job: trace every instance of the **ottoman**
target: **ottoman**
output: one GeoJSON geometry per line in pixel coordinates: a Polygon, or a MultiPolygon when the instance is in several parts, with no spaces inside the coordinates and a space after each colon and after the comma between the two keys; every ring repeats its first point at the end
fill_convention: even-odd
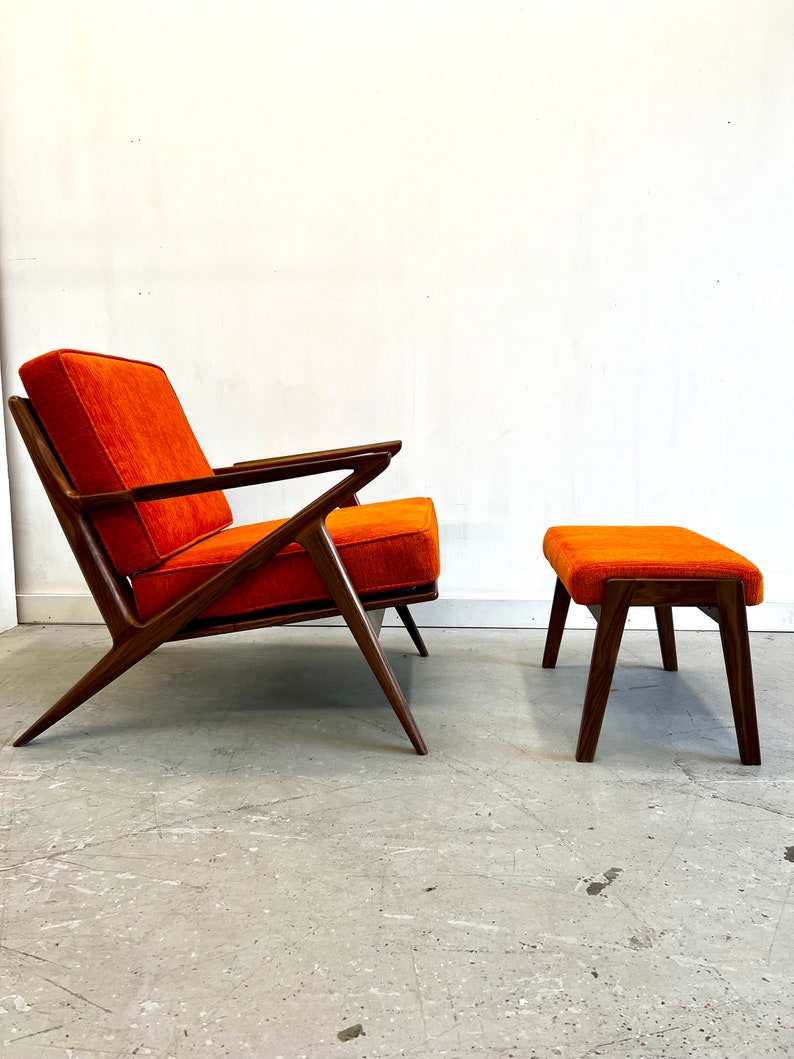
{"type": "Polygon", "coordinates": [[[589,763],[594,757],[629,606],[654,606],[663,665],[666,670],[678,669],[671,607],[694,606],[707,613],[719,626],[741,763],[748,765],[761,764],[746,614],[746,608],[763,600],[763,580],[760,570],[741,555],[710,539],[685,528],[666,526],[559,526],[548,529],[543,542],[544,553],[557,575],[557,579],[542,665],[546,668],[555,668],[570,600],[588,606],[597,623],[575,760],[589,763]]]}

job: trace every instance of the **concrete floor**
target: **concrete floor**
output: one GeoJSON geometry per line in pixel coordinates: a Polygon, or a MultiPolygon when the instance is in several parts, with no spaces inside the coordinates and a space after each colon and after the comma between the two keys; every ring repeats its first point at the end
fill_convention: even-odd
{"type": "MultiPolygon", "coordinates": [[[[556,672],[540,669],[543,631],[427,630],[430,659],[416,657],[402,630],[384,629],[383,639],[431,751],[416,757],[345,630],[292,628],[166,646],[27,749],[0,749],[3,821],[0,1042],[10,1055],[31,1059],[212,1056],[325,1059],[648,1056],[741,1058],[794,1055],[794,742],[791,735],[794,636],[754,634],[752,640],[764,765],[739,766],[717,632],[679,634],[679,674],[661,671],[654,634],[627,632],[595,764],[572,761],[592,635],[568,631],[556,672]]],[[[16,735],[99,656],[106,637],[97,627],[21,627],[0,637],[4,742],[16,735]]]]}

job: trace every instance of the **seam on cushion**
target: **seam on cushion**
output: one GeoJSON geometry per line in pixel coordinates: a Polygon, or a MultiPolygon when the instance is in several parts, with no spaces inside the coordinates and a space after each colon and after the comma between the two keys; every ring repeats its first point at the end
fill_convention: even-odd
{"type": "MultiPolygon", "coordinates": [[[[204,565],[177,568],[173,570],[160,571],[159,567],[184,551],[222,532],[225,526],[208,531],[182,547],[174,550],[167,555],[161,557],[152,565],[141,568],[125,576],[139,579],[147,575],[160,576],[164,574],[179,573],[189,570],[204,569],[204,565]]],[[[223,564],[204,564],[208,566],[217,565],[228,565],[228,562],[223,564]]]]}
{"type": "MultiPolygon", "coordinates": [[[[221,567],[239,557],[244,552],[234,553],[228,560],[208,563],[199,562],[163,570],[159,569],[160,563],[165,564],[168,560],[184,553],[193,546],[215,535],[232,529],[245,527],[226,526],[208,534],[163,558],[154,566],[138,572],[140,576],[160,577],[213,567],[221,567]]],[[[384,536],[368,537],[362,540],[352,540],[343,544],[334,543],[337,550],[343,551],[349,548],[385,540],[401,540],[426,534],[431,524],[431,519],[426,519],[424,528],[384,536]]],[[[297,541],[291,541],[276,555],[291,554],[299,554],[298,550],[305,553],[305,549],[297,541]],[[298,546],[291,551],[286,551],[294,545],[298,546]]],[[[255,546],[258,541],[254,541],[246,551],[255,546]]]]}
{"type": "MultiPolygon", "coordinates": [[[[415,504],[418,500],[422,509],[432,510],[432,499],[428,497],[415,496],[413,497],[406,497],[383,501],[375,501],[368,503],[359,505],[359,507],[365,509],[382,506],[387,507],[392,505],[415,504]]],[[[348,511],[355,511],[359,508],[334,508],[326,518],[348,511]]],[[[406,535],[417,530],[406,530],[394,536],[406,535]]],[[[423,525],[427,525],[431,522],[428,516],[423,521],[423,525]]]]}
{"type": "MultiPolygon", "coordinates": [[[[431,525],[431,521],[428,517],[424,522],[422,526],[416,528],[393,533],[379,532],[376,536],[367,537],[364,541],[360,540],[353,540],[336,546],[342,548],[361,543],[368,543],[373,541],[392,540],[400,540],[412,537],[426,533],[431,525]]],[[[399,503],[402,501],[393,501],[399,503]]]]}
{"type": "MultiPolygon", "coordinates": [[[[743,571],[744,575],[752,577],[760,574],[760,570],[753,564],[732,553],[721,556],[703,557],[678,561],[671,559],[657,559],[626,557],[609,560],[589,560],[577,565],[575,572],[597,572],[600,577],[604,570],[631,568],[653,571],[661,569],[681,569],[681,579],[687,579],[686,571],[695,568],[706,570],[731,569],[743,571]]],[[[649,576],[653,575],[637,574],[636,577],[649,576]]],[[[693,575],[700,578],[705,575],[693,575]]],[[[620,576],[607,574],[603,576],[620,576]]]]}
{"type": "MultiPolygon", "coordinates": [[[[334,600],[329,591],[328,595],[303,595],[289,599],[282,599],[278,602],[268,606],[290,606],[298,604],[334,600]]],[[[381,591],[399,590],[407,588],[415,587],[417,583],[413,578],[400,583],[389,582],[388,586],[384,585],[364,590],[364,595],[381,591]]],[[[212,612],[214,607],[220,604],[224,597],[222,596],[216,603],[209,606],[206,611],[212,612]]],[[[169,606],[172,601],[168,601],[151,613],[159,613],[164,607],[169,606]]],[[[253,607],[239,613],[249,613],[261,608],[253,608],[253,607]]],[[[136,611],[140,602],[136,600],[136,611]]],[[[235,592],[232,588],[229,593],[235,592]]]]}
{"type": "MultiPolygon", "coordinates": [[[[686,534],[693,538],[692,543],[698,542],[711,545],[723,552],[735,556],[749,565],[754,566],[748,559],[728,546],[690,530],[685,530],[686,534]]],[[[550,543],[556,545],[557,549],[571,561],[571,556],[577,554],[580,549],[576,545],[555,535],[550,543]]],[[[581,560],[581,564],[588,563],[593,561],[589,555],[585,555],[581,560]]],[[[666,530],[674,529],[684,530],[683,527],[657,527],[666,530]]],[[[640,562],[644,560],[632,558],[625,561],[640,562]]],[[[665,562],[668,560],[653,560],[659,562],[665,562]]]]}
{"type": "MultiPolygon", "coordinates": [[[[223,569],[250,549],[253,545],[226,560],[216,560],[205,563],[196,563],[163,569],[158,565],[138,571],[133,576],[139,581],[147,579],[161,579],[167,577],[189,574],[199,571],[223,569]]],[[[299,546],[301,551],[295,550],[288,552],[284,550],[277,553],[270,561],[280,557],[300,555],[308,555],[303,547],[299,546]]],[[[368,544],[370,541],[358,541],[342,546],[342,550],[368,544]]],[[[163,565],[174,556],[161,560],[163,565]]],[[[223,532],[219,530],[215,533],[223,532]]],[[[395,537],[394,540],[401,539],[395,537]]]]}
{"type": "MultiPolygon", "coordinates": [[[[137,577],[162,577],[211,568],[222,568],[241,556],[258,542],[254,542],[249,548],[234,554],[225,560],[214,560],[206,563],[198,562],[165,569],[161,569],[159,564],[138,572],[137,577]]],[[[343,545],[336,545],[337,550],[343,552],[352,547],[358,547],[372,543],[375,538],[363,540],[353,541],[343,545]]],[[[306,554],[305,549],[300,545],[295,549],[287,552],[288,545],[271,558],[275,559],[280,556],[306,554]]],[[[162,564],[167,563],[169,559],[181,554],[200,541],[195,541],[184,549],[162,559],[162,564]]],[[[418,534],[404,534],[385,539],[389,540],[401,540],[418,534]]],[[[209,534],[203,539],[208,539],[216,534],[209,534]]],[[[224,530],[218,530],[214,533],[220,533],[224,530]]],[[[289,542],[295,544],[298,542],[289,542]]]]}
{"type": "MultiPolygon", "coordinates": [[[[161,579],[174,576],[180,576],[206,570],[219,570],[228,566],[247,552],[256,545],[252,545],[227,559],[216,559],[209,562],[201,563],[201,562],[162,569],[169,560],[183,552],[179,552],[162,560],[160,564],[141,570],[132,575],[139,581],[147,579],[161,579]]],[[[306,554],[305,549],[301,548],[301,552],[293,551],[285,553],[283,550],[272,557],[268,562],[287,555],[295,555],[306,554]]],[[[216,533],[223,532],[219,529],[216,533]]],[[[205,540],[214,534],[210,534],[205,540]]]]}
{"type": "Polygon", "coordinates": [[[334,543],[337,550],[344,549],[362,544],[379,543],[383,541],[392,540],[396,541],[418,536],[424,534],[427,530],[417,530],[385,535],[381,534],[376,536],[367,537],[363,539],[353,540],[340,544],[334,543]]]}

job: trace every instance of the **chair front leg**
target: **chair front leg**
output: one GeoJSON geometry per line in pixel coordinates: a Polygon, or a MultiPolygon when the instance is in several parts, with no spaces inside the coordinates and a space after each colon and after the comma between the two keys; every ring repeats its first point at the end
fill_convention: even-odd
{"type": "Polygon", "coordinates": [[[556,583],[550,616],[545,647],[542,662],[542,668],[555,668],[571,598],[562,581],[558,578],[556,583]]]}
{"type": "Polygon", "coordinates": [[[416,751],[420,755],[427,754],[427,748],[394,673],[382,648],[346,570],[339,557],[324,522],[319,522],[298,537],[299,541],[311,558],[381,687],[416,751]]]}
{"type": "Polygon", "coordinates": [[[611,580],[606,582],[593,648],[575,759],[580,762],[589,762],[594,760],[596,750],[626,619],[634,592],[635,581],[631,580],[611,580]]]}
{"type": "Polygon", "coordinates": [[[736,580],[726,580],[719,583],[717,589],[717,605],[719,616],[719,625],[731,701],[741,762],[746,765],[761,765],[761,759],[748,631],[743,582],[736,580]]]}

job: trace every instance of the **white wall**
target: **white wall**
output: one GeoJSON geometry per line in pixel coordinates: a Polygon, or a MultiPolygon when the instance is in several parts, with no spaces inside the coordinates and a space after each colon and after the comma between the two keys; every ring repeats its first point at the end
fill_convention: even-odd
{"type": "MultiPolygon", "coordinates": [[[[761,628],[794,626],[791,355],[793,348],[794,7],[789,0],[406,0],[392,4],[370,0],[30,0],[0,7],[0,202],[5,375],[11,380],[23,359],[65,345],[149,358],[166,366],[213,462],[400,436],[406,448],[369,497],[433,494],[442,522],[444,570],[437,620],[532,622],[544,619],[553,579],[540,551],[545,527],[564,522],[665,522],[689,525],[748,554],[765,571],[769,603],[754,614],[761,628]]],[[[76,614],[84,589],[15,437],[10,442],[18,585],[25,616],[76,614]]],[[[273,489],[236,503],[242,517],[255,518],[294,504],[273,489]]]]}
{"type": "Polygon", "coordinates": [[[0,420],[0,632],[7,630],[17,624],[17,611],[13,555],[12,521],[11,517],[9,479],[6,470],[7,465],[4,421],[0,420]]]}

